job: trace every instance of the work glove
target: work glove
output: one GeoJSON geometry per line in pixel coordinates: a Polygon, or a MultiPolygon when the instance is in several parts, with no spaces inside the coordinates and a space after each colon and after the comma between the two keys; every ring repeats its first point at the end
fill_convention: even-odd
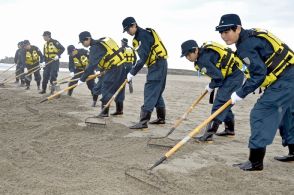
{"type": "Polygon", "coordinates": [[[59,56],[57,55],[52,59],[56,61],[59,60],[59,56]]]}
{"type": "Polygon", "coordinates": [[[84,83],[83,81],[79,80],[77,84],[78,86],[84,83]]]}
{"type": "Polygon", "coordinates": [[[215,89],[210,88],[209,85],[209,84],[205,87],[205,91],[206,90],[210,93],[215,89]]]}
{"type": "Polygon", "coordinates": [[[40,63],[40,67],[42,70],[45,66],[45,62],[41,62],[43,63],[40,63]]]}
{"type": "Polygon", "coordinates": [[[133,76],[130,72],[129,74],[128,72],[127,77],[128,82],[130,82],[134,76],[134,74],[133,76]]]}
{"type": "Polygon", "coordinates": [[[74,72],[70,72],[70,76],[73,77],[74,77],[75,73],[74,75],[74,72]]]}
{"type": "Polygon", "coordinates": [[[238,101],[240,101],[244,99],[240,97],[235,93],[237,92],[233,92],[231,96],[232,104],[234,104],[238,101]]]}
{"type": "Polygon", "coordinates": [[[28,73],[28,72],[27,68],[24,68],[24,73],[28,73]]]}

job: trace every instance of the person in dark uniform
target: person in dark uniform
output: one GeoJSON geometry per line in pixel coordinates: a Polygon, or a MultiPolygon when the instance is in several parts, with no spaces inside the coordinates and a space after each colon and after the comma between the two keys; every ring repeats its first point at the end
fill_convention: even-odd
{"type": "MultiPolygon", "coordinates": [[[[128,45],[128,39],[124,38],[121,41],[121,45],[124,49],[124,55],[126,59],[126,62],[124,64],[126,72],[126,78],[127,76],[127,75],[130,71],[131,70],[133,65],[135,65],[137,60],[136,53],[134,49],[128,45]]],[[[130,93],[133,93],[133,88],[132,79],[129,83],[128,81],[129,89],[130,93]]]]}
{"type": "Polygon", "coordinates": [[[272,143],[278,127],[282,136],[284,146],[288,146],[289,150],[289,155],[281,157],[276,157],[277,160],[284,161],[294,161],[294,80],[294,53],[289,47],[275,36],[266,30],[256,29],[246,30],[242,28],[239,16],[235,14],[226,14],[221,17],[219,24],[216,28],[227,45],[235,44],[237,49],[236,54],[245,64],[248,69],[250,76],[240,88],[230,95],[233,104],[244,99],[249,93],[251,93],[261,86],[266,88],[261,96],[257,101],[250,113],[250,119],[251,135],[249,141],[250,152],[248,161],[235,165],[245,171],[254,171],[263,170],[263,161],[266,151],[266,146],[272,143]]]}
{"type": "Polygon", "coordinates": [[[51,93],[55,92],[54,91],[55,87],[54,81],[56,81],[58,76],[59,66],[59,59],[62,53],[64,52],[65,48],[56,40],[51,38],[51,32],[47,31],[43,32],[43,37],[46,42],[44,45],[44,53],[45,63],[48,64],[44,68],[42,86],[42,91],[39,93],[42,94],[46,93],[47,85],[47,84],[50,79],[51,88],[52,86],[51,93]]]}
{"type": "MultiPolygon", "coordinates": [[[[23,43],[24,47],[23,58],[25,59],[24,61],[25,67],[27,70],[27,74],[29,74],[36,69],[37,66],[44,66],[44,62],[43,55],[39,48],[33,45],[32,46],[28,40],[24,40],[23,43]]],[[[37,89],[40,90],[40,85],[41,79],[40,70],[39,70],[33,73],[34,77],[37,84],[37,89]]],[[[27,76],[26,74],[25,78],[26,86],[26,90],[30,89],[30,83],[32,79],[32,75],[27,76]]]]}
{"type": "MultiPolygon", "coordinates": [[[[231,49],[215,42],[206,42],[199,48],[195,40],[189,40],[182,43],[181,47],[182,53],[181,57],[186,57],[190,62],[194,62],[195,69],[199,70],[207,75],[211,78],[211,81],[205,88],[210,94],[214,89],[218,88],[216,96],[214,100],[211,113],[213,113],[217,110],[229,100],[230,100],[230,95],[236,90],[241,87],[244,77],[244,75],[241,70],[243,65],[240,59],[236,57],[231,49]]],[[[222,136],[235,136],[234,126],[235,122],[233,113],[230,106],[215,118],[206,131],[202,137],[198,137],[198,141],[204,142],[205,141],[212,141],[213,136],[217,131],[220,125],[223,121],[225,124],[225,130],[217,135],[222,136]]]]}
{"type": "Polygon", "coordinates": [[[152,110],[156,107],[157,115],[157,119],[149,124],[165,124],[165,117],[166,113],[165,104],[164,100],[162,96],[166,84],[167,66],[167,59],[168,55],[166,49],[158,35],[154,30],[150,28],[144,29],[139,27],[137,23],[133,17],[128,17],[123,20],[122,24],[123,28],[123,32],[127,32],[129,35],[134,36],[133,43],[133,47],[137,52],[140,58],[132,68],[127,76],[128,81],[131,81],[134,76],[140,71],[145,63],[148,68],[147,80],[145,84],[144,93],[144,103],[142,107],[141,106],[140,120],[138,123],[130,127],[132,129],[142,129],[148,127],[147,123],[150,121],[152,110]]]}
{"type": "MultiPolygon", "coordinates": [[[[90,32],[84,31],[79,34],[79,39],[84,47],[90,47],[89,60],[89,64],[84,73],[78,82],[78,84],[83,83],[92,72],[98,67],[97,73],[105,72],[103,78],[101,90],[102,96],[101,100],[102,104],[102,110],[124,81],[125,77],[125,70],[123,64],[125,60],[122,50],[118,46],[114,40],[108,37],[104,37],[97,40],[92,39],[90,32]]],[[[117,96],[115,100],[116,104],[116,111],[123,112],[122,107],[118,107],[117,105],[122,105],[125,97],[124,89],[117,96]]],[[[109,117],[109,107],[100,113],[99,117],[109,117]]]]}
{"type": "Polygon", "coordinates": [[[18,48],[15,54],[14,61],[14,62],[16,65],[15,76],[16,74],[16,79],[15,83],[18,84],[20,80],[21,82],[20,87],[26,86],[25,85],[25,79],[24,75],[23,75],[19,77],[17,76],[20,74],[24,73],[24,65],[21,64],[21,56],[23,48],[23,41],[22,41],[20,42],[19,42],[17,46],[18,46],[18,48]]]}
{"type": "MultiPolygon", "coordinates": [[[[67,48],[68,53],[69,57],[69,65],[68,67],[70,72],[71,80],[73,80],[81,77],[82,74],[76,74],[78,73],[85,70],[89,63],[89,55],[87,50],[83,49],[76,49],[73,45],[69,45],[67,48]]],[[[92,95],[93,99],[92,107],[95,107],[98,97],[97,95],[94,95],[92,91],[94,87],[95,83],[95,81],[93,80],[88,80],[87,83],[88,88],[90,91],[92,95]]],[[[71,82],[70,81],[69,86],[71,86],[77,83],[78,81],[77,79],[76,81],[71,82]]],[[[73,92],[73,89],[72,89],[68,91],[68,95],[71,96],[73,92]]],[[[94,70],[93,72],[90,74],[94,74],[94,70]]]]}

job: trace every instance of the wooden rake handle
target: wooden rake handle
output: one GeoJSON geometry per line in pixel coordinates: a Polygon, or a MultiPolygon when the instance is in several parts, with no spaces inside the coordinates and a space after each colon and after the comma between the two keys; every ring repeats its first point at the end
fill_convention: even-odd
{"type": "Polygon", "coordinates": [[[222,106],[210,116],[204,121],[199,125],[185,137],[172,148],[163,156],[150,167],[149,170],[151,170],[159,165],[172,155],[182,146],[189,140],[198,133],[199,133],[199,131],[209,123],[218,115],[222,112],[229,106],[232,104],[232,100],[230,99],[222,106]]]}
{"type": "Polygon", "coordinates": [[[231,99],[228,101],[216,111],[204,121],[199,125],[184,138],[179,142],[171,149],[165,154],[166,158],[167,158],[177,151],[181,146],[185,144],[188,140],[195,136],[196,134],[200,132],[202,128],[203,128],[209,123],[217,116],[222,112],[229,106],[231,105],[232,101],[231,99]]]}
{"type": "MultiPolygon", "coordinates": [[[[59,91],[52,95],[41,101],[40,103],[44,103],[43,102],[51,100],[57,96],[78,86],[77,82],[76,84],[75,84],[64,89],[59,91]]],[[[101,73],[99,74],[97,73],[93,75],[89,75],[87,79],[86,78],[86,82],[90,80],[95,79],[95,78],[100,76],[101,75],[103,74],[101,73]]]]}
{"type": "Polygon", "coordinates": [[[102,110],[99,115],[105,111],[111,104],[123,88],[125,87],[126,83],[128,83],[128,81],[126,78],[125,80],[118,89],[115,93],[107,103],[102,110]]]}
{"type": "Polygon", "coordinates": [[[172,128],[176,128],[181,124],[183,120],[185,120],[188,114],[192,112],[192,111],[196,106],[205,96],[208,92],[206,89],[203,94],[201,96],[194,100],[192,104],[186,111],[182,116],[180,119],[178,119],[172,128]]]}

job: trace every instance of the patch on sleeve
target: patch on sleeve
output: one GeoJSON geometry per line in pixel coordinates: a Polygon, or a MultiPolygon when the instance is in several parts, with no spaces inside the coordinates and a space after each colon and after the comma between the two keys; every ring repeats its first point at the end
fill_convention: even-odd
{"type": "Polygon", "coordinates": [[[243,61],[246,65],[250,65],[250,59],[248,57],[244,57],[246,58],[243,58],[243,61]]]}

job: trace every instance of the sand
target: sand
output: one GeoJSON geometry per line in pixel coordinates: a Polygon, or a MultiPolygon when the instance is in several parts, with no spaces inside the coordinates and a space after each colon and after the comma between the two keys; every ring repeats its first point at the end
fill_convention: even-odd
{"type": "MultiPolygon", "coordinates": [[[[273,144],[268,147],[263,172],[243,172],[231,164],[245,161],[248,157],[248,138],[250,134],[249,119],[250,110],[259,95],[249,95],[246,100],[239,103],[233,108],[236,115],[236,138],[226,138],[216,137],[213,144],[199,144],[192,140],[162,164],[154,169],[151,174],[143,170],[148,168],[167,152],[168,148],[151,147],[147,146],[148,137],[164,135],[169,129],[177,118],[181,116],[192,102],[196,98],[202,93],[205,85],[210,81],[206,78],[199,78],[191,76],[182,76],[168,75],[167,84],[164,95],[167,107],[167,124],[161,126],[149,125],[148,130],[140,131],[131,130],[127,127],[138,121],[140,109],[143,101],[143,88],[145,80],[145,75],[137,75],[134,80],[134,94],[126,93],[124,115],[120,117],[109,117],[106,127],[89,127],[84,125],[84,118],[100,113],[100,102],[95,109],[91,107],[91,97],[86,86],[81,86],[75,90],[72,97],[64,95],[59,99],[39,104],[40,100],[49,95],[39,95],[34,82],[29,92],[12,84],[8,84],[0,89],[0,194],[28,194],[32,195],[37,194],[136,194],[288,194],[294,194],[294,176],[293,163],[281,163],[272,158],[277,155],[287,154],[287,148],[281,147],[281,137],[277,134],[273,144]],[[136,175],[138,180],[125,174],[136,175]]],[[[194,128],[209,116],[211,107],[208,103],[208,95],[195,109],[170,137],[176,140],[183,138],[190,130],[194,128]]],[[[110,112],[115,111],[113,105],[110,112]]],[[[224,130],[222,125],[218,131],[224,130]]],[[[68,75],[62,72],[63,77],[68,75]]],[[[156,116],[154,112],[152,118],[156,116]]]]}

